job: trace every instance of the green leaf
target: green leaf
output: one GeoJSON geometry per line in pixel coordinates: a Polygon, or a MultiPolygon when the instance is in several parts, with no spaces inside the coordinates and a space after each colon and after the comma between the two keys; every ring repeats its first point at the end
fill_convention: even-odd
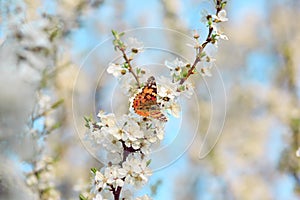
{"type": "Polygon", "coordinates": [[[299,132],[300,126],[300,119],[298,118],[294,118],[292,119],[291,120],[290,125],[294,133],[295,132],[299,132]]]}
{"type": "Polygon", "coordinates": [[[113,45],[116,46],[118,45],[118,42],[115,38],[113,41],[113,45]]]}
{"type": "Polygon", "coordinates": [[[221,3],[221,8],[224,9],[227,4],[227,1],[225,1],[221,3]]]}
{"type": "Polygon", "coordinates": [[[125,35],[125,34],[126,33],[122,32],[120,33],[119,34],[120,38],[121,37],[125,35]]]}
{"type": "Polygon", "coordinates": [[[180,85],[178,88],[179,91],[184,91],[185,90],[185,86],[184,85],[180,85]]]}
{"type": "Polygon", "coordinates": [[[128,69],[129,67],[128,63],[125,62],[122,66],[123,68],[128,69]]]}
{"type": "Polygon", "coordinates": [[[52,41],[59,35],[60,31],[59,29],[56,29],[52,32],[51,33],[49,37],[49,40],[52,41]]]}
{"type": "Polygon", "coordinates": [[[156,183],[150,186],[151,192],[151,196],[156,196],[157,194],[157,192],[159,188],[162,183],[162,180],[157,180],[156,183]]]}
{"type": "Polygon", "coordinates": [[[52,131],[56,129],[61,127],[62,123],[60,122],[58,122],[56,123],[52,126],[50,130],[52,131]]]}
{"type": "Polygon", "coordinates": [[[87,123],[92,121],[92,119],[91,114],[90,116],[86,117],[88,116],[84,116],[85,123],[86,121],[87,123]]]}
{"type": "Polygon", "coordinates": [[[51,108],[54,109],[55,109],[59,106],[64,102],[64,99],[61,99],[59,100],[52,105],[51,108]]]}
{"type": "Polygon", "coordinates": [[[96,174],[97,170],[96,168],[91,168],[91,172],[95,174],[96,174]]]}
{"type": "Polygon", "coordinates": [[[204,51],[202,51],[200,55],[200,58],[202,58],[206,56],[206,52],[204,51]]]}
{"type": "Polygon", "coordinates": [[[123,47],[125,46],[123,42],[121,40],[117,40],[118,42],[118,46],[123,47]]]}
{"type": "Polygon", "coordinates": [[[118,34],[117,31],[113,30],[111,30],[113,36],[116,38],[118,34]]]}
{"type": "Polygon", "coordinates": [[[85,122],[85,127],[90,128],[89,123],[90,122],[92,121],[92,114],[89,115],[91,116],[84,116],[84,119],[86,123],[85,122]]]}
{"type": "Polygon", "coordinates": [[[188,72],[185,70],[186,71],[182,71],[181,75],[182,73],[182,77],[185,77],[183,78],[187,77],[188,72]]]}
{"type": "Polygon", "coordinates": [[[79,198],[81,200],[89,200],[81,194],[80,193],[79,198]]]}
{"type": "Polygon", "coordinates": [[[146,162],[146,166],[149,166],[151,162],[151,159],[146,162]]]}

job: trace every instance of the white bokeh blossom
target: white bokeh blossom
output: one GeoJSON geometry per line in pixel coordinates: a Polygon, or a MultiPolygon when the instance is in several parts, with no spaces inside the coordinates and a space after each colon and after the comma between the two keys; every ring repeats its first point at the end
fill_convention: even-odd
{"type": "Polygon", "coordinates": [[[299,147],[296,152],[296,157],[300,158],[300,147],[299,147]]]}

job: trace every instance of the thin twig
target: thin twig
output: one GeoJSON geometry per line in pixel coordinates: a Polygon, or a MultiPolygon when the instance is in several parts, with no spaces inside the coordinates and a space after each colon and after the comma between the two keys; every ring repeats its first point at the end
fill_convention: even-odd
{"type": "MultiPolygon", "coordinates": [[[[201,60],[201,55],[204,49],[212,40],[211,36],[213,31],[213,27],[210,27],[209,30],[208,34],[205,41],[195,50],[199,52],[196,53],[196,57],[192,66],[189,70],[186,76],[180,80],[180,85],[181,85],[188,79],[191,74],[194,74],[195,69],[197,65],[201,60]]],[[[218,16],[218,13],[222,10],[221,6],[222,0],[217,0],[216,5],[216,16],[218,16]]]]}
{"type": "Polygon", "coordinates": [[[120,48],[119,46],[119,49],[122,53],[123,57],[125,61],[128,65],[128,69],[129,71],[134,77],[136,81],[139,88],[141,87],[140,82],[138,78],[138,77],[133,70],[133,69],[131,65],[130,60],[127,56],[124,48],[120,48]]]}

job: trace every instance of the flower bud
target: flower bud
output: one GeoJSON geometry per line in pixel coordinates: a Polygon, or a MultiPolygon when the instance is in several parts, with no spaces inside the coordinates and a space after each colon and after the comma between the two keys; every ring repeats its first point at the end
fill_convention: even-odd
{"type": "Polygon", "coordinates": [[[197,40],[200,36],[197,31],[196,32],[195,30],[193,35],[194,39],[196,39],[197,40]]]}
{"type": "Polygon", "coordinates": [[[137,52],[138,54],[138,49],[134,48],[132,48],[131,51],[136,54],[137,52]]]}
{"type": "Polygon", "coordinates": [[[126,74],[126,70],[124,68],[122,71],[121,69],[121,74],[124,75],[126,74]]]}

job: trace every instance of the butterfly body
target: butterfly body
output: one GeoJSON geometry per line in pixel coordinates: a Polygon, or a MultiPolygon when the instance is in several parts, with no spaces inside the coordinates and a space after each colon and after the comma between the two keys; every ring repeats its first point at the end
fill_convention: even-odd
{"type": "Polygon", "coordinates": [[[145,86],[143,87],[141,92],[139,93],[134,97],[132,106],[136,114],[137,114],[144,117],[151,117],[159,120],[165,122],[167,122],[167,117],[161,112],[161,108],[157,102],[157,88],[156,84],[155,79],[152,75],[148,80],[145,86]]]}

